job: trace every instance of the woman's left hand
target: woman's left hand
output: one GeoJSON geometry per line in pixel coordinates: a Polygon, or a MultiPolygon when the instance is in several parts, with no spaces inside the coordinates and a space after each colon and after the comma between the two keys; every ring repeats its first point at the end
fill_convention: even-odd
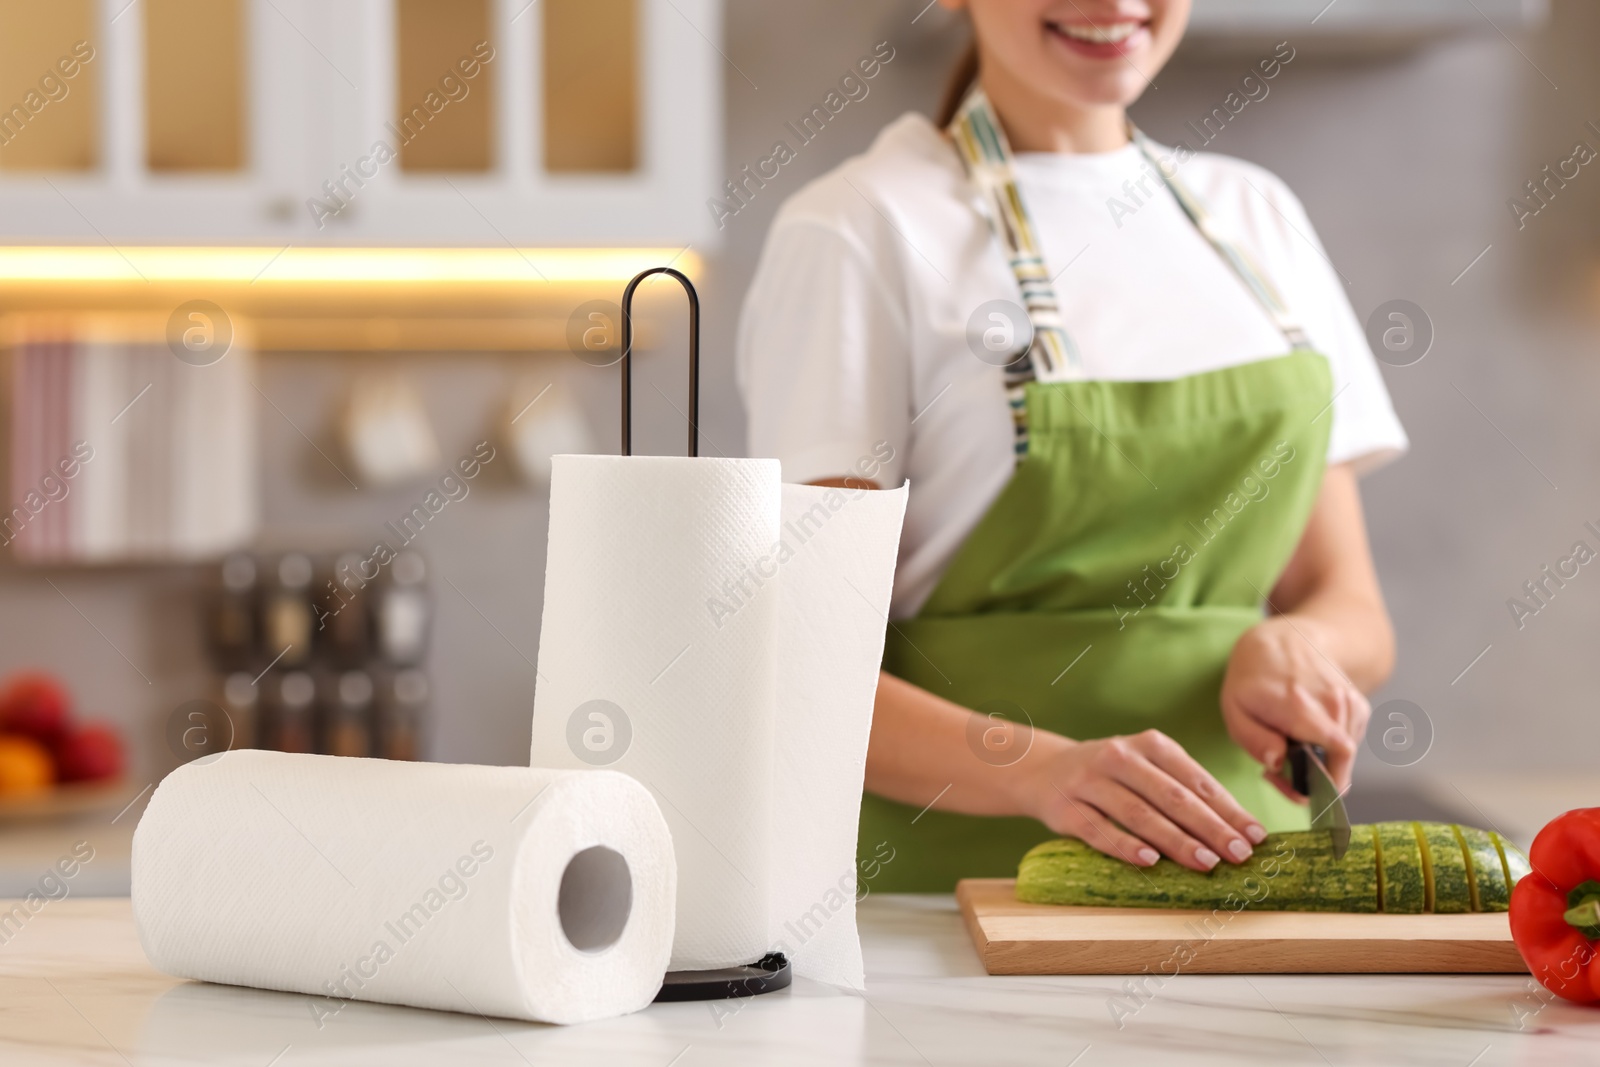
{"type": "Polygon", "coordinates": [[[1328,756],[1328,771],[1341,791],[1348,787],[1357,746],[1365,732],[1371,711],[1369,701],[1318,646],[1319,622],[1303,616],[1279,615],[1264,620],[1245,633],[1233,648],[1221,692],[1222,717],[1232,739],[1266,768],[1265,777],[1291,799],[1302,800],[1282,773],[1289,739],[1323,746],[1328,756]]]}

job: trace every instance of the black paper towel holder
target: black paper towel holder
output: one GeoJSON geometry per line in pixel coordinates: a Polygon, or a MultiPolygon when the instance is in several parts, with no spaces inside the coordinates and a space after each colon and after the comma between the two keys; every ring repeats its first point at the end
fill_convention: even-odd
{"type": "Polygon", "coordinates": [[[755,996],[789,987],[792,981],[792,971],[786,956],[780,952],[772,952],[754,964],[701,971],[675,971],[666,973],[662,988],[654,999],[658,1002],[693,1001],[755,996]]]}
{"type": "Polygon", "coordinates": [[[664,274],[677,280],[685,290],[689,308],[689,334],[688,433],[687,456],[698,457],[699,343],[699,301],[697,291],[686,275],[670,267],[663,266],[647,269],[634,276],[625,288],[620,307],[621,329],[621,456],[631,456],[631,353],[633,337],[631,305],[634,293],[643,280],[652,275],[664,274]]]}
{"type": "MultiPolygon", "coordinates": [[[[785,954],[775,951],[750,964],[716,969],[672,971],[665,975],[663,986],[654,999],[658,1002],[693,1001],[755,996],[789,987],[792,981],[792,971],[785,954]]],[[[625,288],[620,307],[621,327],[621,456],[631,456],[631,400],[632,298],[638,286],[650,275],[664,274],[677,280],[685,291],[689,308],[689,390],[687,456],[698,457],[699,341],[699,301],[697,291],[685,274],[669,267],[649,268],[633,277],[625,288]]]]}

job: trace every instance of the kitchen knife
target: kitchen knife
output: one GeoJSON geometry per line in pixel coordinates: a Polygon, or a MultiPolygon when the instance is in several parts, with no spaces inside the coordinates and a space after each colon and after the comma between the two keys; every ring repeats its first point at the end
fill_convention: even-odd
{"type": "Polygon", "coordinates": [[[1312,818],[1311,826],[1313,830],[1325,830],[1329,831],[1334,859],[1342,859],[1350,840],[1350,822],[1342,797],[1326,768],[1325,751],[1321,746],[1291,740],[1288,747],[1287,757],[1291,772],[1292,786],[1296,791],[1308,797],[1312,818]]]}

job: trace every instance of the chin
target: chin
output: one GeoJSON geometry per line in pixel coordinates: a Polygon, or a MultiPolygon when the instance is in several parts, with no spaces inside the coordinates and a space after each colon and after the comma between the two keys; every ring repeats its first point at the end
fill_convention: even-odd
{"type": "Polygon", "coordinates": [[[1137,99],[1170,56],[1182,34],[1184,18],[1160,5],[1131,11],[1125,6],[1110,13],[1074,3],[1040,18],[1039,30],[1046,59],[1059,94],[1080,104],[1125,105],[1137,99]]]}
{"type": "Polygon", "coordinates": [[[1051,80],[1055,96],[1063,102],[1083,106],[1128,106],[1135,102],[1148,86],[1144,76],[1132,70],[1093,77],[1085,77],[1079,71],[1063,71],[1057,70],[1056,77],[1051,80]]]}

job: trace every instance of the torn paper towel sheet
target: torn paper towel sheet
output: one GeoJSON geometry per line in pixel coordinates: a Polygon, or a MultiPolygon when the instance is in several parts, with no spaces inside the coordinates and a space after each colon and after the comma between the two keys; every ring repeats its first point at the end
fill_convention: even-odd
{"type": "Polygon", "coordinates": [[[857,989],[864,988],[863,962],[856,929],[857,835],[867,747],[907,490],[851,490],[784,484],[780,541],[794,553],[781,569],[773,788],[773,826],[783,830],[782,846],[770,852],[769,947],[789,955],[801,975],[857,989]]]}
{"type": "Polygon", "coordinates": [[[679,866],[679,905],[671,968],[691,971],[753,962],[774,949],[787,953],[799,975],[858,988],[863,983],[854,914],[856,836],[866,748],[906,492],[783,486],[776,460],[558,455],[553,462],[550,532],[531,749],[533,766],[608,766],[636,777],[657,797],[671,830],[679,866]]]}
{"type": "Polygon", "coordinates": [[[645,1008],[659,990],[670,953],[675,907],[675,863],[668,829],[649,793],[632,778],[609,772],[411,763],[245,750],[197,761],[172,772],[157,788],[134,834],[131,901],[141,944],[154,967],[178,977],[310,994],[315,1015],[336,1015],[347,1000],[365,1000],[553,1023],[577,1023],[645,1008]]]}

